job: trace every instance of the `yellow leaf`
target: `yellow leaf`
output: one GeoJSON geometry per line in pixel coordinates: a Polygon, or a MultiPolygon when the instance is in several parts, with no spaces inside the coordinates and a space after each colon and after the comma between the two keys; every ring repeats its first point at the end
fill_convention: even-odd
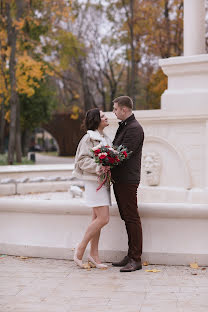
{"type": "Polygon", "coordinates": [[[107,270],[109,268],[106,267],[102,267],[104,268],[100,268],[100,270],[107,270]]]}
{"type": "Polygon", "coordinates": [[[153,272],[154,273],[161,272],[161,271],[156,269],[153,269],[149,270],[144,270],[147,272],[153,272]]]}
{"type": "Polygon", "coordinates": [[[70,118],[74,120],[77,120],[79,117],[79,115],[77,114],[71,114],[70,118]]]}
{"type": "Polygon", "coordinates": [[[192,263],[191,262],[190,267],[194,269],[198,269],[199,267],[197,263],[192,263]]]}
{"type": "Polygon", "coordinates": [[[10,111],[7,111],[4,117],[5,120],[9,123],[10,123],[10,111]]]}
{"type": "Polygon", "coordinates": [[[150,264],[146,261],[144,261],[143,264],[143,266],[148,266],[150,264]]]}
{"type": "Polygon", "coordinates": [[[90,270],[91,268],[89,264],[88,263],[84,263],[83,266],[84,269],[90,270]]]}

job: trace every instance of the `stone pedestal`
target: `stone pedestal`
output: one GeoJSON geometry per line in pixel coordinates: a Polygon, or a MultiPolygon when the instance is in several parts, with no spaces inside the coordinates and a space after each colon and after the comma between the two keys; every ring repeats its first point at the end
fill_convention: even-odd
{"type": "Polygon", "coordinates": [[[168,88],[163,94],[161,100],[161,109],[165,111],[183,112],[188,115],[190,112],[194,112],[198,115],[202,115],[208,113],[208,54],[201,54],[203,55],[198,55],[183,57],[176,57],[165,59],[160,59],[159,64],[162,68],[164,72],[168,77],[168,88]]]}

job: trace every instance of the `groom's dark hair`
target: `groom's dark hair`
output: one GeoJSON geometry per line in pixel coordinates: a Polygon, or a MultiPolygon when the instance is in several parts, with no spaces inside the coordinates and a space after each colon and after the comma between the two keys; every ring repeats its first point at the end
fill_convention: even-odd
{"type": "Polygon", "coordinates": [[[115,98],[113,101],[113,103],[118,103],[119,106],[123,106],[127,107],[131,109],[133,109],[133,100],[128,96],[122,96],[115,98]]]}
{"type": "Polygon", "coordinates": [[[91,109],[86,112],[84,123],[86,130],[93,130],[93,131],[97,129],[98,129],[99,125],[101,121],[100,114],[100,109],[96,108],[92,109],[91,109]]]}

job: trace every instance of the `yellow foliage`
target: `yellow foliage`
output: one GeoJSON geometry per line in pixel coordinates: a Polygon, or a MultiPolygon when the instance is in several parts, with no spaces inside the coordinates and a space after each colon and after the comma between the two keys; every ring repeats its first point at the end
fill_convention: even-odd
{"type": "Polygon", "coordinates": [[[5,117],[4,117],[7,122],[10,123],[10,110],[6,112],[5,117]]]}
{"type": "Polygon", "coordinates": [[[0,38],[1,44],[2,46],[4,42],[5,44],[7,37],[7,32],[6,34],[5,30],[1,30],[0,33],[0,38]]]}
{"type": "Polygon", "coordinates": [[[150,95],[151,95],[149,99],[149,106],[152,108],[159,108],[160,99],[162,94],[167,88],[167,78],[164,74],[160,68],[159,70],[151,75],[150,80],[147,86],[147,89],[150,95]]]}
{"type": "Polygon", "coordinates": [[[21,56],[19,56],[18,61],[16,73],[17,79],[17,89],[19,93],[23,93],[27,95],[29,97],[33,95],[35,91],[36,90],[34,89],[39,87],[38,81],[42,79],[44,74],[44,67],[42,62],[37,61],[32,58],[24,51],[24,54],[21,56]]]}
{"type": "Polygon", "coordinates": [[[19,19],[21,20],[16,21],[18,20],[13,21],[13,27],[14,25],[17,30],[21,30],[24,26],[25,21],[23,20],[25,19],[19,19]]]}
{"type": "Polygon", "coordinates": [[[74,94],[73,98],[74,96],[74,99],[79,99],[80,96],[78,94],[74,94]]]}
{"type": "MultiPolygon", "coordinates": [[[[22,32],[26,21],[30,30],[32,29],[31,25],[40,26],[47,18],[48,26],[48,38],[54,37],[54,33],[60,26],[60,21],[68,21],[71,14],[71,4],[63,0],[45,0],[41,1],[41,8],[42,16],[35,16],[29,5],[26,5],[23,14],[23,18],[17,20],[15,1],[13,0],[11,8],[11,16],[12,26],[16,28],[17,32],[16,51],[16,73],[17,89],[18,93],[26,94],[29,97],[33,95],[36,87],[38,89],[40,80],[46,75],[52,76],[54,73],[44,62],[38,61],[32,57],[33,52],[35,53],[42,49],[35,49],[40,46],[41,48],[41,42],[31,37],[31,39],[27,32],[22,32]],[[32,51],[31,55],[26,54],[28,50],[32,51]]],[[[1,14],[0,32],[0,93],[4,95],[0,99],[0,105],[3,100],[4,104],[8,104],[10,97],[9,61],[11,52],[11,47],[9,46],[7,29],[6,25],[8,21],[1,14]]],[[[80,113],[75,110],[72,114],[72,118],[77,119],[80,113]]],[[[9,113],[4,117],[9,120],[9,113]]],[[[75,98],[79,97],[77,94],[75,98]]],[[[29,3],[29,0],[25,0],[29,3]]]]}
{"type": "Polygon", "coordinates": [[[72,112],[70,116],[71,119],[76,120],[80,117],[79,116],[80,108],[78,106],[74,105],[72,108],[72,112]]]}

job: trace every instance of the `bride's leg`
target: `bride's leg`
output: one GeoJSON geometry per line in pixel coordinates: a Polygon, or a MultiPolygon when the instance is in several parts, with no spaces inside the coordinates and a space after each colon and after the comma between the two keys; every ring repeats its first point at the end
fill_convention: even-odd
{"type": "Polygon", "coordinates": [[[93,244],[96,248],[94,249],[99,248],[95,246],[98,245],[100,233],[101,228],[109,222],[109,206],[103,206],[101,207],[94,207],[93,210],[93,219],[91,223],[88,227],[82,240],[78,247],[77,254],[78,259],[82,259],[84,253],[88,243],[94,238],[94,240],[93,244]]]}
{"type": "Polygon", "coordinates": [[[98,263],[101,263],[99,258],[98,247],[99,241],[101,230],[100,230],[95,233],[95,234],[92,238],[90,242],[91,244],[90,252],[90,256],[94,258],[93,259],[98,263]]]}
{"type": "MultiPolygon", "coordinates": [[[[90,255],[94,258],[97,263],[100,263],[98,253],[98,247],[100,235],[101,230],[100,230],[95,233],[95,234],[92,238],[90,242],[91,246],[90,251],[90,255]]],[[[93,209],[92,220],[92,221],[96,219],[96,215],[94,210],[93,209]]]]}

